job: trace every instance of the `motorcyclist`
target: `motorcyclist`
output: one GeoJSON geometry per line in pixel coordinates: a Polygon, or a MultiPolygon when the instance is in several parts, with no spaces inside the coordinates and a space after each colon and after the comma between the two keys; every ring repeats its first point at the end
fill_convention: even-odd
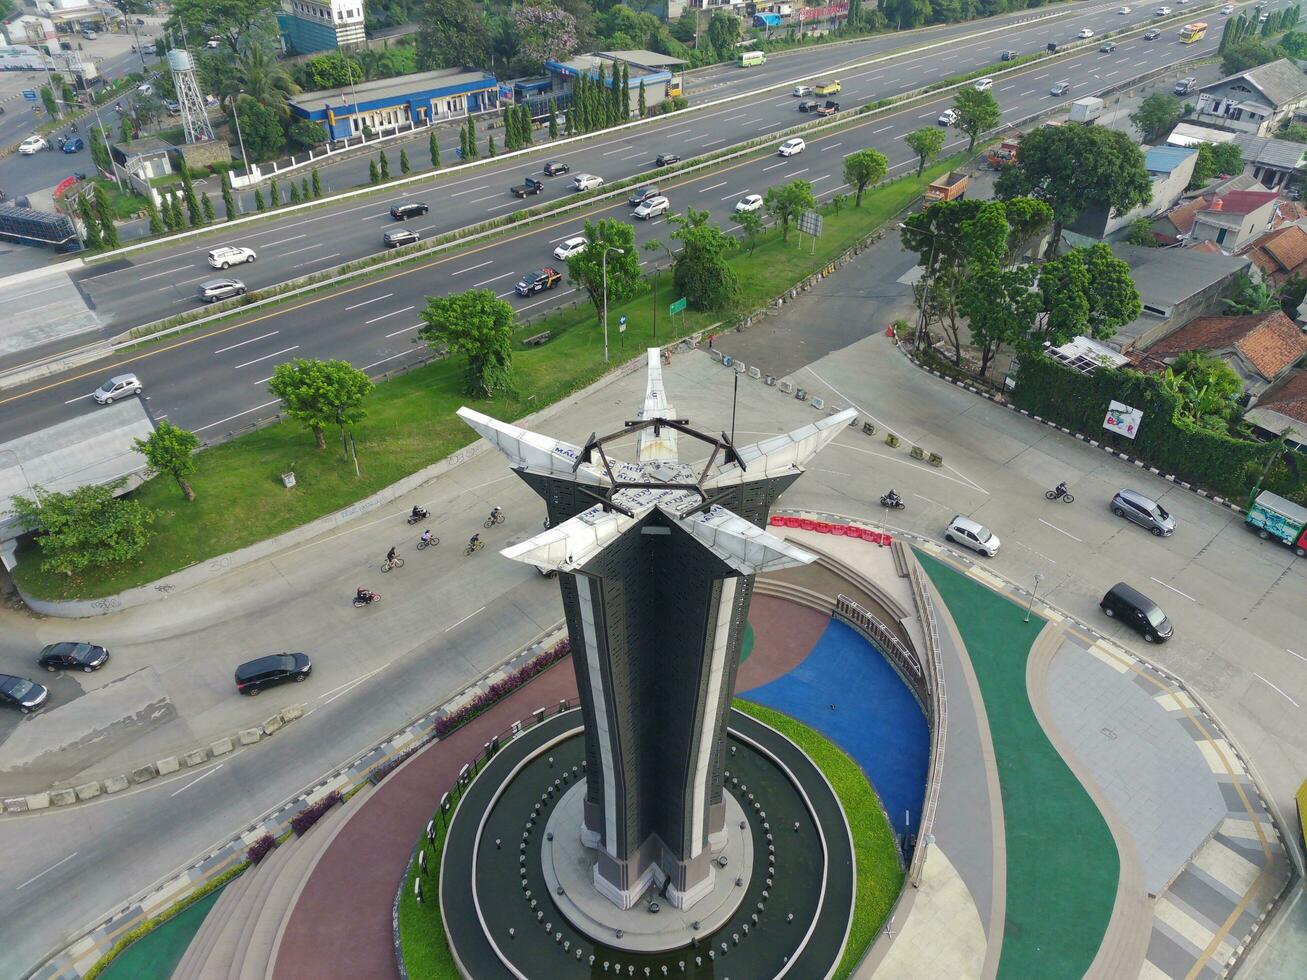
{"type": "Polygon", "coordinates": [[[896,490],[891,488],[885,496],[886,501],[892,505],[899,502],[900,498],[896,490]]]}
{"type": "Polygon", "coordinates": [[[370,603],[372,600],[372,592],[364,587],[359,587],[356,591],[356,601],[366,603],[370,603]]]}
{"type": "Polygon", "coordinates": [[[428,516],[428,512],[424,508],[419,505],[414,505],[411,512],[411,517],[416,521],[424,518],[428,516]]]}

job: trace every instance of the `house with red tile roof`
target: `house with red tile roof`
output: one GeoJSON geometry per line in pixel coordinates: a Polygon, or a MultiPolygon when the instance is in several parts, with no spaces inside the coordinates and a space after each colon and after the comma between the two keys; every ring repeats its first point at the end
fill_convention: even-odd
{"type": "Polygon", "coordinates": [[[1277,311],[1241,316],[1212,316],[1198,317],[1149,346],[1137,360],[1141,368],[1157,367],[1174,362],[1183,352],[1205,350],[1229,364],[1243,380],[1245,389],[1255,400],[1275,383],[1283,378],[1307,356],[1307,334],[1282,312],[1277,311]]]}
{"type": "Polygon", "coordinates": [[[1291,446],[1301,452],[1307,452],[1307,370],[1300,370],[1289,374],[1278,383],[1265,391],[1254,407],[1245,413],[1245,418],[1259,429],[1269,438],[1275,438],[1288,429],[1287,439],[1291,446]]]}
{"type": "Polygon", "coordinates": [[[1266,233],[1243,248],[1239,253],[1248,256],[1262,273],[1264,281],[1273,286],[1279,286],[1294,275],[1307,274],[1307,230],[1295,224],[1285,226],[1266,233]]]}

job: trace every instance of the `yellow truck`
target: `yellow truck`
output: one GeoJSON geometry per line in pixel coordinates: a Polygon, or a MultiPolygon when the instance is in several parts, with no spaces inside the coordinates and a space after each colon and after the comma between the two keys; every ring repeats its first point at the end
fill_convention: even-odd
{"type": "Polygon", "coordinates": [[[827,80],[816,85],[814,89],[814,94],[818,96],[828,96],[840,93],[841,89],[841,83],[837,80],[827,80]]]}

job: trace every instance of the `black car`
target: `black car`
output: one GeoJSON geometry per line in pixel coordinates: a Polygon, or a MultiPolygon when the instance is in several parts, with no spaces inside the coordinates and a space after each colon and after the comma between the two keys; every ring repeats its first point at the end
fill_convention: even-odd
{"type": "Polygon", "coordinates": [[[549,176],[556,176],[566,174],[570,172],[570,166],[564,162],[558,161],[548,161],[543,168],[543,173],[549,176]]]}
{"type": "Polygon", "coordinates": [[[561,273],[556,269],[549,266],[544,268],[526,273],[515,285],[515,291],[522,296],[527,296],[554,288],[562,279],[561,273]]]}
{"type": "Polygon", "coordinates": [[[420,236],[417,232],[406,229],[386,233],[383,237],[385,247],[390,248],[394,248],[415,243],[420,240],[420,236]]]}
{"type": "Polygon", "coordinates": [[[628,204],[634,208],[647,200],[660,195],[659,187],[652,185],[644,185],[636,187],[628,198],[628,204]]]}
{"type": "Polygon", "coordinates": [[[817,109],[821,104],[819,100],[805,99],[798,102],[798,111],[802,113],[810,113],[817,109]]]}
{"type": "Polygon", "coordinates": [[[27,679],[0,673],[0,703],[13,705],[26,714],[41,706],[48,699],[49,691],[43,686],[27,679]]]}
{"type": "Polygon", "coordinates": [[[1157,40],[1160,36],[1160,31],[1156,29],[1151,29],[1142,35],[1143,40],[1148,41],[1157,40]]]}
{"type": "Polygon", "coordinates": [[[1147,643],[1163,642],[1173,637],[1174,629],[1169,620],[1157,604],[1124,582],[1115,584],[1100,601],[1100,608],[1110,618],[1116,618],[1141,634],[1147,643]]]}
{"type": "Polygon", "coordinates": [[[303,682],[310,674],[313,668],[310,660],[302,651],[261,657],[243,664],[236,669],[235,678],[237,689],[242,694],[254,696],[265,688],[289,682],[303,682]]]}
{"type": "Polygon", "coordinates": [[[677,163],[682,159],[680,155],[672,153],[664,153],[658,155],[655,160],[656,166],[662,167],[677,163]]]}
{"type": "Polygon", "coordinates": [[[419,202],[412,202],[394,205],[390,209],[390,216],[397,221],[407,220],[408,218],[425,215],[429,212],[429,205],[419,202]]]}
{"type": "Polygon", "coordinates": [[[89,673],[102,667],[109,660],[109,652],[104,647],[94,644],[78,642],[61,642],[48,645],[41,651],[38,662],[40,666],[51,672],[63,670],[79,670],[89,673]]]}

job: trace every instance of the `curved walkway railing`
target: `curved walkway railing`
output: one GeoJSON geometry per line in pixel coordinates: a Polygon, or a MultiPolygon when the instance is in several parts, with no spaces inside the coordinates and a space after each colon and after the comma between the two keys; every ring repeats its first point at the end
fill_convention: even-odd
{"type": "Polygon", "coordinates": [[[922,580],[920,567],[913,562],[909,567],[909,576],[913,592],[921,617],[926,642],[929,684],[933,709],[932,744],[925,802],[919,828],[918,839],[908,874],[909,880],[914,887],[919,887],[929,844],[933,842],[933,827],[941,782],[948,723],[948,702],[942,667],[937,620],[932,599],[922,580]]]}

